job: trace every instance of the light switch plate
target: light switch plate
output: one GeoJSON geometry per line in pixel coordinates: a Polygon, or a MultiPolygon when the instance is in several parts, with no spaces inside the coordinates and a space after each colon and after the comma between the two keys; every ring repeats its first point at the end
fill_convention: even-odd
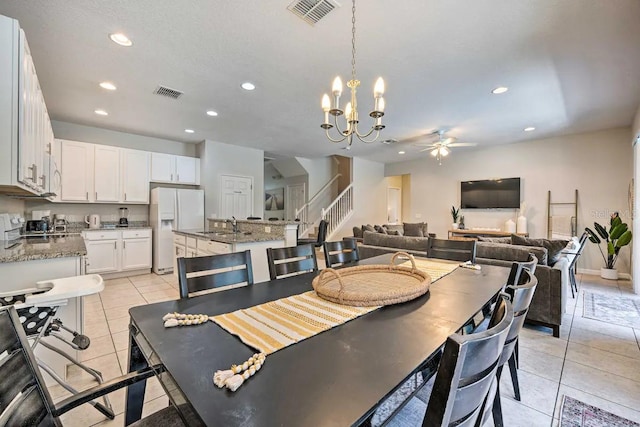
{"type": "Polygon", "coordinates": [[[416,213],[415,216],[416,219],[421,219],[422,215],[420,213],[416,213]]]}
{"type": "Polygon", "coordinates": [[[271,227],[269,226],[265,226],[265,233],[270,233],[271,231],[271,227]]]}
{"type": "Polygon", "coordinates": [[[221,224],[222,226],[222,228],[226,228],[227,225],[226,222],[221,224]]]}

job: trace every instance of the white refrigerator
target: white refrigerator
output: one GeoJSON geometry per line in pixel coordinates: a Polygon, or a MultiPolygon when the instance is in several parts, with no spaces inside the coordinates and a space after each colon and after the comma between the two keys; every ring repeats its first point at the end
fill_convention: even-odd
{"type": "Polygon", "coordinates": [[[184,230],[201,231],[205,229],[204,200],[204,190],[165,188],[154,188],[151,192],[150,221],[153,232],[153,271],[157,274],[170,273],[173,269],[173,230],[184,230]]]}

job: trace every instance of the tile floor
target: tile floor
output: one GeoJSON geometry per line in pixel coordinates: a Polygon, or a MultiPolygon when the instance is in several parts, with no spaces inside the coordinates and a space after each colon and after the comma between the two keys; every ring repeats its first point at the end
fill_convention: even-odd
{"type": "MultiPolygon", "coordinates": [[[[562,398],[565,394],[640,423],[640,330],[597,321],[582,317],[583,303],[582,291],[586,289],[597,292],[633,296],[630,281],[610,282],[595,276],[579,275],[580,295],[568,301],[568,313],[564,316],[560,339],[553,338],[549,329],[526,326],[521,335],[521,350],[519,375],[522,398],[521,403],[514,400],[509,375],[503,375],[502,388],[502,402],[505,425],[512,427],[525,426],[558,426],[562,398]]],[[[134,306],[178,298],[177,281],[172,275],[159,276],[150,274],[106,281],[105,291],[85,299],[85,333],[93,339],[90,348],[82,353],[82,361],[102,371],[107,379],[126,373],[128,309],[134,306]]],[[[123,426],[124,390],[109,395],[117,414],[115,420],[109,421],[88,404],[64,414],[62,420],[65,426],[123,426]]],[[[168,399],[156,379],[148,381],[143,416],[167,406],[168,399]]],[[[70,368],[69,375],[72,385],[82,388],[93,384],[89,376],[70,368]]],[[[50,389],[56,401],[68,395],[60,386],[55,386],[50,389]]],[[[319,266],[324,268],[324,261],[319,261],[319,266]]]]}

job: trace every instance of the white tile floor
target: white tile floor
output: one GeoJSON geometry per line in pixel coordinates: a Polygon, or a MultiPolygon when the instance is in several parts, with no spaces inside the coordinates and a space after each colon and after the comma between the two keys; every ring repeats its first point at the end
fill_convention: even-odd
{"type": "MultiPolygon", "coordinates": [[[[568,300],[568,313],[564,316],[560,339],[552,337],[549,329],[526,326],[521,335],[519,376],[522,398],[521,403],[514,400],[509,374],[502,375],[502,402],[505,425],[512,427],[525,426],[557,426],[562,398],[565,394],[640,423],[640,330],[583,318],[583,290],[633,297],[630,281],[610,282],[595,276],[579,275],[580,293],[577,298],[568,300]]],[[[82,353],[82,361],[102,371],[107,379],[126,373],[128,309],[134,306],[179,298],[177,280],[171,275],[159,276],[150,274],[106,281],[105,291],[85,299],[85,331],[92,341],[90,348],[82,353]]],[[[124,390],[109,395],[118,416],[112,421],[108,420],[88,404],[75,409],[61,417],[65,426],[123,426],[124,390]]],[[[143,416],[167,406],[168,399],[156,379],[148,381],[143,416]]],[[[83,389],[94,384],[89,376],[75,369],[69,369],[71,384],[83,389]]],[[[50,389],[56,401],[68,395],[60,386],[55,386],[50,389]]],[[[319,260],[319,266],[324,267],[324,260],[319,260]]]]}

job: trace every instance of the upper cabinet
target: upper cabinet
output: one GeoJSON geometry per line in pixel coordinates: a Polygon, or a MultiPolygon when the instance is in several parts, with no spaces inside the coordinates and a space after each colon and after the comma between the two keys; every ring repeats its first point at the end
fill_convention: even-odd
{"type": "Polygon", "coordinates": [[[58,140],[56,145],[60,145],[61,171],[61,197],[54,201],[69,202],[126,203],[137,203],[148,204],[149,198],[149,170],[150,156],[148,152],[120,148],[116,147],[63,140],[58,140]]]}
{"type": "Polygon", "coordinates": [[[0,187],[7,186],[38,195],[50,192],[51,177],[50,155],[52,149],[53,135],[51,124],[28,45],[24,33],[19,27],[18,21],[4,16],[0,16],[0,149],[3,154],[0,158],[0,187]]]}
{"type": "Polygon", "coordinates": [[[151,182],[181,184],[200,185],[200,160],[197,158],[159,153],[152,153],[151,158],[151,182]]]}

